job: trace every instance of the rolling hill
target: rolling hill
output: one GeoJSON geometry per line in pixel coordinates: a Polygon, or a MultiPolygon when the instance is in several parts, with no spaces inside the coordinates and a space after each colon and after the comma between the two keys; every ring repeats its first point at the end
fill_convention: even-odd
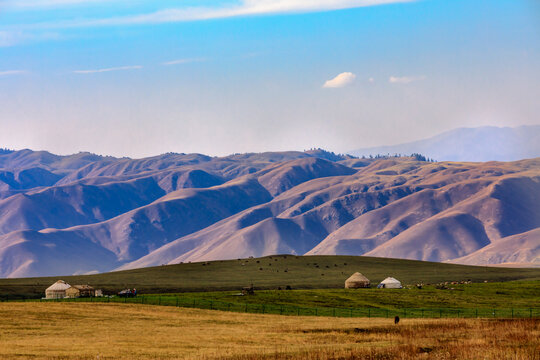
{"type": "Polygon", "coordinates": [[[0,277],[17,277],[82,274],[169,264],[266,256],[276,254],[313,255],[361,255],[471,264],[504,264],[538,266],[540,261],[540,158],[510,162],[467,163],[463,162],[428,162],[409,157],[390,157],[374,159],[360,159],[319,150],[295,152],[236,154],[225,157],[211,157],[199,154],[169,154],[143,159],[113,158],[84,153],[67,156],[60,156],[41,151],[2,151],[0,160],[0,277]]]}
{"type": "MultiPolygon", "coordinates": [[[[505,268],[461,265],[363,256],[306,256],[276,255],[266,257],[177,264],[89,275],[62,276],[61,279],[71,284],[89,284],[113,294],[124,288],[137,288],[139,293],[162,293],[208,291],[238,291],[243,287],[252,284],[258,289],[285,289],[288,284],[294,289],[342,289],[345,281],[353,272],[360,271],[364,274],[375,284],[390,276],[396,277],[406,285],[470,280],[474,283],[497,282],[520,280],[540,281],[540,268],[505,268]]],[[[58,280],[58,277],[38,277],[36,278],[18,278],[0,279],[0,299],[7,297],[40,297],[48,286],[58,280]]]]}

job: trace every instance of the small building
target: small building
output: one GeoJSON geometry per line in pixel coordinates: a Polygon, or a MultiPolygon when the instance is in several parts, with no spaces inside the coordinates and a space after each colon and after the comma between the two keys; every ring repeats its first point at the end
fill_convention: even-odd
{"type": "Polygon", "coordinates": [[[103,293],[101,289],[95,289],[95,293],[94,296],[97,297],[103,297],[103,293]]]}
{"type": "Polygon", "coordinates": [[[91,297],[95,296],[95,293],[94,288],[89,285],[73,285],[65,291],[66,293],[66,297],[71,298],[87,297],[91,297]]]}
{"type": "Polygon", "coordinates": [[[377,287],[378,288],[391,288],[398,289],[402,288],[402,285],[400,281],[392,277],[388,277],[382,281],[377,287]]]}
{"type": "Polygon", "coordinates": [[[345,288],[348,289],[365,288],[369,288],[370,286],[370,280],[362,274],[358,272],[356,272],[348,278],[345,282],[345,288]]]}
{"type": "Polygon", "coordinates": [[[59,280],[53,284],[45,290],[46,299],[61,299],[65,297],[66,297],[66,292],[71,286],[64,281],[63,280],[59,280]]]}

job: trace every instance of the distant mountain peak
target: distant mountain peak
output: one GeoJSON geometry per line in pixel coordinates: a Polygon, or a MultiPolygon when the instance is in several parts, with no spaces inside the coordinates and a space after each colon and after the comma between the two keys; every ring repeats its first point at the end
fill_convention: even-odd
{"type": "Polygon", "coordinates": [[[528,125],[516,127],[502,127],[488,126],[473,128],[459,128],[447,131],[426,139],[394,145],[365,148],[349,151],[356,156],[407,154],[418,153],[438,161],[472,161],[476,162],[495,161],[512,161],[540,156],[540,125],[528,125]]]}

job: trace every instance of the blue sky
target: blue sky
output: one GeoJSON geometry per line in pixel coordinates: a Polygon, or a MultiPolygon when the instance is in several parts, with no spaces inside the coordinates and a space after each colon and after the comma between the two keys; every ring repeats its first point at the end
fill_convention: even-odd
{"type": "Polygon", "coordinates": [[[422,1],[358,0],[133,1],[123,0],[0,0],[0,147],[43,149],[62,154],[84,151],[120,156],[142,157],[170,151],[223,155],[235,152],[306,149],[317,146],[340,152],[361,147],[392,144],[415,140],[460,126],[515,126],[540,123],[540,6],[537,1],[427,0],[422,1]]]}

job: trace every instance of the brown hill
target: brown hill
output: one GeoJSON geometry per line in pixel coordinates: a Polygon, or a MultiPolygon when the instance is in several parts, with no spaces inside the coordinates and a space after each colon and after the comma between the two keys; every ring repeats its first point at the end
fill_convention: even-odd
{"type": "Polygon", "coordinates": [[[479,265],[500,264],[508,264],[515,265],[522,264],[530,266],[540,266],[540,228],[523,233],[506,237],[498,240],[480,249],[465,256],[448,261],[453,263],[479,265]]]}
{"type": "MultiPolygon", "coordinates": [[[[512,163],[467,164],[463,163],[424,163],[403,159],[377,160],[354,175],[314,179],[296,186],[274,198],[271,202],[249,209],[200,231],[179,239],[122,268],[128,268],[186,261],[200,261],[214,259],[229,259],[241,256],[255,256],[270,255],[279,250],[288,253],[303,254],[305,246],[317,245],[305,254],[337,254],[368,255],[441,261],[458,258],[489,247],[492,242],[502,238],[509,231],[517,232],[539,227],[537,194],[540,190],[537,159],[512,163]],[[515,207],[519,218],[513,218],[506,209],[515,207]],[[504,194],[517,194],[515,198],[504,194]]],[[[540,244],[537,231],[523,235],[530,244],[540,244]]],[[[530,252],[521,252],[520,262],[537,261],[535,255],[530,252]]]]}
{"type": "Polygon", "coordinates": [[[0,169],[6,178],[0,210],[0,276],[56,275],[184,262],[268,255],[283,253],[303,255],[328,254],[381,256],[474,264],[523,263],[529,264],[539,262],[540,226],[540,158],[511,162],[468,163],[419,161],[413,158],[356,159],[319,150],[307,152],[237,154],[221,158],[213,158],[197,154],[171,154],[145,159],[116,159],[83,153],[67,157],[25,151],[0,154],[0,169]],[[23,177],[15,175],[37,166],[45,170],[32,170],[23,177]],[[1,166],[17,166],[18,160],[21,168],[5,168],[1,166]]]}

